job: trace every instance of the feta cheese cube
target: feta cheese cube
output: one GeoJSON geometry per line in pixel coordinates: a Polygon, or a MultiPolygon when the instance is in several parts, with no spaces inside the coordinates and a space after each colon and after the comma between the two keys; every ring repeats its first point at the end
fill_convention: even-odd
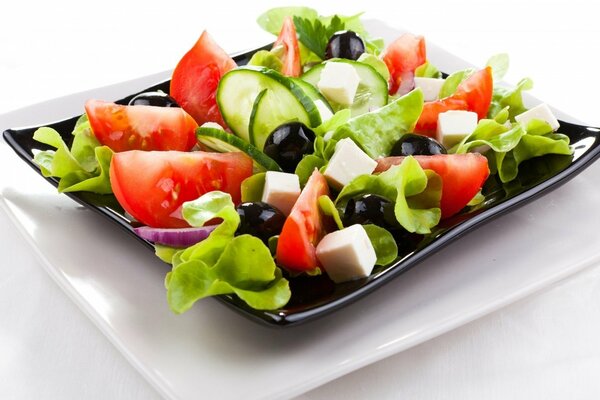
{"type": "Polygon", "coordinates": [[[515,116],[515,120],[525,126],[533,119],[538,119],[547,122],[555,132],[560,126],[558,121],[550,109],[547,104],[543,103],[532,108],[525,112],[515,116]]]}
{"type": "Polygon", "coordinates": [[[356,224],[342,230],[336,231],[325,236],[319,243],[316,249],[316,256],[331,279],[337,283],[369,276],[374,266],[377,259],[375,251],[365,230],[362,225],[356,224]]]}
{"type": "Polygon", "coordinates": [[[298,176],[294,174],[272,171],[267,171],[265,177],[265,183],[262,196],[262,201],[271,205],[282,211],[285,215],[289,215],[290,212],[301,192],[299,180],[298,176]]]}
{"type": "Polygon", "coordinates": [[[318,99],[313,102],[314,103],[319,112],[321,119],[321,123],[323,123],[330,119],[333,115],[332,111],[330,109],[322,100],[318,99]]]}
{"type": "Polygon", "coordinates": [[[351,138],[346,138],[339,141],[336,145],[334,153],[329,162],[327,167],[324,172],[324,175],[333,186],[340,189],[359,175],[370,174],[376,169],[377,162],[372,159],[364,152],[356,144],[351,138]]]}
{"type": "Polygon", "coordinates": [[[436,139],[447,148],[449,148],[460,142],[464,137],[472,133],[475,129],[478,123],[478,117],[476,113],[467,111],[457,110],[453,110],[438,114],[437,135],[436,139]]]}
{"type": "Polygon", "coordinates": [[[323,95],[329,100],[341,105],[352,105],[360,80],[360,78],[352,65],[341,62],[327,62],[321,73],[320,79],[317,86],[323,95]]]}
{"type": "Polygon", "coordinates": [[[446,80],[442,79],[422,77],[415,77],[414,79],[415,87],[421,88],[424,97],[424,101],[433,101],[438,99],[441,88],[446,80]]]}

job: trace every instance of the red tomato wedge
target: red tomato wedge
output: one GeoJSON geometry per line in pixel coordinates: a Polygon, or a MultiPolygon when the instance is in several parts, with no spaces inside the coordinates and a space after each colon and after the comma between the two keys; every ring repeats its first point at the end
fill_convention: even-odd
{"type": "Polygon", "coordinates": [[[195,130],[198,126],[194,119],[183,110],[175,107],[133,106],[128,106],[97,100],[88,100],[84,106],[94,135],[100,143],[109,147],[116,152],[131,150],[172,150],[189,151],[197,142],[195,130]]]}
{"type": "Polygon", "coordinates": [[[323,220],[318,203],[318,197],[329,194],[328,184],[324,176],[315,169],[310,177],[285,222],[279,238],[276,253],[277,263],[288,269],[299,272],[313,270],[319,266],[316,254],[316,246],[326,233],[323,224],[323,220]]]}
{"type": "Polygon", "coordinates": [[[487,67],[478,71],[459,84],[454,94],[442,99],[430,102],[425,102],[423,110],[415,128],[415,133],[418,133],[433,137],[435,136],[437,127],[437,122],[439,114],[450,110],[464,110],[476,112],[478,115],[478,119],[485,118],[492,100],[493,88],[493,81],[491,67],[487,67]]]}
{"type": "Polygon", "coordinates": [[[221,77],[227,72],[236,67],[235,61],[222,49],[218,46],[205,30],[192,49],[188,51],[178,63],[173,73],[170,86],[170,94],[184,110],[188,112],[200,125],[206,122],[215,122],[224,127],[226,126],[217,105],[216,98],[216,90],[221,77]]]}
{"type": "Polygon", "coordinates": [[[236,204],[240,202],[241,195],[240,188],[241,182],[252,174],[252,159],[244,153],[239,152],[223,153],[162,151],[158,152],[129,151],[114,154],[110,166],[110,178],[112,189],[118,201],[125,210],[141,223],[158,228],[179,228],[189,226],[181,216],[181,205],[186,201],[193,200],[210,191],[217,190],[229,193],[236,204]]]}
{"type": "Polygon", "coordinates": [[[387,66],[390,72],[390,93],[395,94],[400,87],[409,85],[411,87],[405,87],[404,93],[412,89],[415,69],[426,62],[426,47],[424,37],[406,33],[388,45],[380,56],[387,66]]]}
{"type": "MultiPolygon", "coordinates": [[[[437,173],[442,179],[442,189],[441,206],[442,218],[446,218],[455,214],[465,207],[470,200],[476,195],[483,185],[489,174],[488,163],[486,157],[478,153],[468,153],[466,154],[458,154],[423,156],[414,156],[423,169],[430,169],[437,173]]],[[[378,160],[378,165],[375,172],[382,172],[388,169],[394,165],[398,165],[403,161],[404,157],[386,157],[378,160]]]]}
{"type": "Polygon", "coordinates": [[[282,74],[287,76],[296,77],[301,76],[301,64],[299,46],[295,26],[291,16],[287,16],[284,20],[282,28],[278,37],[274,44],[273,48],[279,46],[283,46],[284,52],[283,59],[282,57],[283,67],[282,74]]]}

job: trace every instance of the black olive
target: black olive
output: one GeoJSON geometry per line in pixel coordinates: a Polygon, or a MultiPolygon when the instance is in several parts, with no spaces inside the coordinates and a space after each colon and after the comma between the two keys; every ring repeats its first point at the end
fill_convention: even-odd
{"type": "Polygon", "coordinates": [[[266,140],[263,151],[267,155],[273,159],[285,172],[294,172],[296,167],[305,154],[311,154],[313,151],[313,143],[315,139],[315,133],[305,125],[299,122],[291,122],[279,126],[270,134],[266,140]]]}
{"type": "Polygon", "coordinates": [[[414,134],[405,134],[394,144],[390,156],[428,155],[447,154],[447,151],[444,146],[434,139],[426,136],[414,134]]]}
{"type": "Polygon", "coordinates": [[[146,92],[138,94],[129,101],[128,105],[144,105],[148,106],[169,107],[180,107],[174,98],[167,94],[161,91],[157,91],[153,92],[146,92]]]}
{"type": "Polygon", "coordinates": [[[387,229],[396,229],[401,227],[395,216],[394,209],[394,203],[381,196],[372,194],[366,194],[350,199],[345,209],[344,216],[344,225],[363,224],[374,224],[387,229]]]}
{"type": "Polygon", "coordinates": [[[260,238],[263,242],[267,243],[269,238],[279,234],[283,227],[286,217],[280,210],[264,202],[249,202],[240,204],[235,208],[240,217],[240,224],[235,235],[249,234],[260,238]]]}
{"type": "Polygon", "coordinates": [[[332,35],[327,44],[325,59],[338,58],[343,58],[353,60],[357,60],[365,51],[365,45],[362,39],[353,31],[348,30],[337,32],[332,35]]]}

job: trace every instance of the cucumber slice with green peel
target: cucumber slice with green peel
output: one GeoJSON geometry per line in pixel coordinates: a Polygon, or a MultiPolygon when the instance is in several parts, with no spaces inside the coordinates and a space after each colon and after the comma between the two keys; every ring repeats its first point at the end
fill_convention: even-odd
{"type": "MultiPolygon", "coordinates": [[[[350,108],[353,116],[357,116],[368,112],[386,105],[388,101],[388,84],[376,70],[369,65],[355,61],[343,59],[331,59],[326,62],[342,62],[352,65],[357,73],[360,79],[356,94],[353,101],[353,104],[349,107],[335,103],[330,101],[329,103],[332,108],[336,112],[344,108],[350,108]]],[[[301,79],[311,84],[316,88],[325,65],[325,62],[315,66],[302,75],[301,79]]]]}
{"type": "Polygon", "coordinates": [[[255,143],[264,143],[263,137],[267,137],[271,133],[264,131],[292,119],[304,122],[310,126],[316,126],[320,124],[320,114],[311,97],[306,94],[299,84],[273,70],[260,67],[245,66],[229,71],[220,80],[216,97],[219,108],[226,123],[236,135],[250,143],[251,139],[251,130],[254,129],[255,143]],[[261,103],[273,107],[268,113],[266,109],[261,111],[259,119],[253,109],[261,103]],[[266,89],[266,90],[257,103],[256,98],[266,89]],[[253,121],[250,116],[254,116],[253,121]]]}
{"type": "Polygon", "coordinates": [[[282,171],[276,162],[254,146],[236,136],[221,129],[210,127],[199,127],[196,131],[196,135],[199,142],[206,147],[211,150],[222,153],[229,152],[241,151],[249,155],[252,159],[255,172],[261,172],[266,170],[277,171],[282,171]]]}

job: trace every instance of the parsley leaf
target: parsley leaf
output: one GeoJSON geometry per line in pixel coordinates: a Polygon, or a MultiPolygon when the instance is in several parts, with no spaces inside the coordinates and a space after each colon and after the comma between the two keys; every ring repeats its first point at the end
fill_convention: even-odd
{"type": "Polygon", "coordinates": [[[325,52],[327,44],[330,38],[334,33],[345,29],[345,24],[338,15],[334,15],[326,26],[320,19],[312,19],[294,16],[293,21],[300,41],[310,50],[323,60],[325,57],[325,52]]]}

